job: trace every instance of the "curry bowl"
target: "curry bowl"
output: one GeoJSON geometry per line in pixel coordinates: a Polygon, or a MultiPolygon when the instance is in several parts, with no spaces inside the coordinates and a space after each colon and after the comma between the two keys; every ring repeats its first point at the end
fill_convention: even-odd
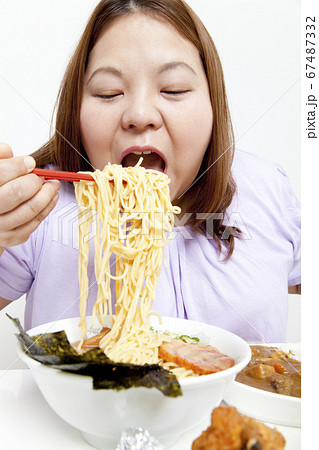
{"type": "MultiPolygon", "coordinates": [[[[233,366],[217,373],[179,380],[183,396],[175,398],[165,397],[158,389],[141,387],[117,391],[109,389],[93,390],[91,377],[61,371],[42,364],[25,354],[18,345],[18,355],[29,367],[40,390],[50,406],[62,419],[79,430],[89,443],[99,449],[115,448],[124,430],[131,427],[142,427],[161,442],[171,446],[181,435],[210,417],[212,409],[219,405],[238,372],[248,364],[251,354],[250,346],[238,336],[220,328],[188,320],[163,317],[162,325],[158,323],[156,316],[151,322],[154,329],[198,337],[203,342],[214,346],[221,352],[233,358],[235,362],[233,366]]],[[[39,326],[29,331],[29,335],[65,330],[70,342],[78,341],[80,337],[79,318],[73,318],[39,326]]]]}
{"type": "MultiPolygon", "coordinates": [[[[224,395],[223,401],[230,406],[234,406],[242,413],[262,421],[274,424],[288,426],[301,427],[301,399],[296,397],[270,392],[235,381],[234,380],[231,386],[224,395]]],[[[275,347],[290,355],[299,362],[301,357],[300,344],[278,343],[272,344],[261,344],[264,346],[275,347]]]]}

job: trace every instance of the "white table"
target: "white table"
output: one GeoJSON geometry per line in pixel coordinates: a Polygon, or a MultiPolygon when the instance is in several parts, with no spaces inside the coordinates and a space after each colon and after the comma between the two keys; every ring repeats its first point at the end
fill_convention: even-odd
{"type": "MultiPolygon", "coordinates": [[[[46,402],[33,379],[29,370],[0,370],[0,448],[10,450],[22,449],[27,450],[65,450],[88,450],[93,448],[82,437],[79,431],[59,418],[46,402]]],[[[191,430],[186,434],[176,438],[176,444],[170,449],[175,450],[190,450],[193,440],[201,434],[202,430],[208,426],[209,418],[207,418],[207,422],[191,430]]],[[[300,428],[276,426],[278,430],[283,434],[287,442],[286,450],[300,450],[300,428]]]]}

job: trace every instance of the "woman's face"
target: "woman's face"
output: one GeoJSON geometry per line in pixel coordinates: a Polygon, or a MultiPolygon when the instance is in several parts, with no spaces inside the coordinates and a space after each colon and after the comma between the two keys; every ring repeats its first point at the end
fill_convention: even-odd
{"type": "Polygon", "coordinates": [[[102,170],[108,162],[125,166],[133,166],[143,156],[143,166],[165,172],[171,180],[170,186],[171,198],[175,199],[187,189],[196,177],[212,133],[213,117],[208,84],[198,51],[192,43],[183,37],[171,26],[142,13],[138,13],[119,18],[112,22],[101,35],[91,52],[85,78],[80,117],[81,136],[83,145],[94,168],[102,170]]]}

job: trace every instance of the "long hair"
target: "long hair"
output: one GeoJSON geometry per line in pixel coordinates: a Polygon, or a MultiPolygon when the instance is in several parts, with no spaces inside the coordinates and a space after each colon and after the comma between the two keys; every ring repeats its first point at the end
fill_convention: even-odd
{"type": "MultiPolygon", "coordinates": [[[[81,141],[80,130],[80,112],[83,90],[84,77],[90,53],[106,25],[116,18],[128,14],[143,12],[173,25],[177,31],[194,44],[200,55],[209,85],[214,121],[211,140],[195,180],[182,197],[181,201],[186,200],[187,212],[192,213],[187,223],[193,230],[204,232],[206,221],[205,214],[222,213],[222,218],[237,189],[231,171],[234,149],[234,137],[226,95],[222,66],[212,38],[201,21],[191,8],[182,0],[102,0],[96,7],[91,16],[68,66],[58,95],[55,130],[51,139],[41,148],[33,154],[39,167],[53,162],[62,170],[74,171],[93,170],[81,141]],[[199,212],[201,218],[196,217],[199,212]]],[[[213,221],[213,227],[210,231],[220,253],[223,241],[227,246],[227,260],[234,250],[234,237],[239,236],[239,230],[225,227],[221,217],[213,221]]]]}

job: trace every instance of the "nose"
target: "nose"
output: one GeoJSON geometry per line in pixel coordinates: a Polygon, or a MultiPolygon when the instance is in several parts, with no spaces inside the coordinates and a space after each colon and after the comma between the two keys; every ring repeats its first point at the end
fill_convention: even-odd
{"type": "Polygon", "coordinates": [[[156,99],[151,95],[143,94],[145,95],[136,95],[132,98],[128,99],[127,104],[124,111],[122,115],[122,127],[127,130],[130,129],[137,131],[143,131],[147,129],[156,129],[160,128],[163,122],[162,116],[160,111],[156,103],[156,99]]]}

